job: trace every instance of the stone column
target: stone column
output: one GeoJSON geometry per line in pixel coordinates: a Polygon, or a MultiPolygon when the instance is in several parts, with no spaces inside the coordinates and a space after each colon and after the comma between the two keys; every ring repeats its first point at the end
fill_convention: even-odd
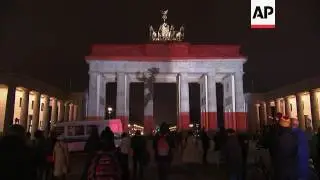
{"type": "Polygon", "coordinates": [[[268,124],[272,123],[270,122],[270,118],[268,117],[270,117],[272,113],[271,112],[271,108],[270,101],[267,100],[266,103],[266,108],[267,120],[267,124],[268,124]]]}
{"type": "Polygon", "coordinates": [[[316,131],[318,130],[320,124],[319,123],[320,119],[319,114],[319,104],[318,100],[319,101],[317,97],[317,91],[311,91],[310,94],[311,111],[312,116],[312,120],[313,130],[316,131]]]}
{"type": "Polygon", "coordinates": [[[281,100],[277,99],[275,101],[276,109],[276,113],[277,113],[281,112],[280,101],[281,100]]]}
{"type": "Polygon", "coordinates": [[[58,119],[58,108],[57,99],[55,98],[52,99],[52,103],[51,118],[51,126],[50,128],[54,127],[52,126],[55,125],[57,123],[58,119]]]}
{"type": "Polygon", "coordinates": [[[265,107],[264,103],[260,103],[259,106],[259,114],[260,118],[259,116],[260,122],[260,127],[264,127],[262,126],[266,125],[266,116],[265,111],[266,113],[265,108],[265,107]]]}
{"type": "Polygon", "coordinates": [[[299,94],[296,94],[296,98],[297,110],[297,114],[300,125],[300,128],[304,130],[305,130],[305,126],[304,111],[304,105],[302,100],[302,96],[299,92],[299,94]]]}
{"type": "Polygon", "coordinates": [[[64,122],[68,122],[70,119],[69,118],[70,108],[69,103],[65,103],[64,106],[64,122]]]}
{"type": "Polygon", "coordinates": [[[36,92],[33,92],[34,98],[33,111],[32,122],[31,133],[33,137],[34,135],[34,133],[38,130],[39,126],[39,122],[40,106],[40,93],[36,92]]]}
{"type": "Polygon", "coordinates": [[[80,99],[77,105],[77,117],[76,115],[78,121],[79,120],[83,120],[84,114],[85,110],[84,112],[85,108],[84,109],[85,105],[83,102],[83,100],[81,97],[81,101],[80,99]]]}
{"type": "Polygon", "coordinates": [[[179,121],[180,127],[178,127],[182,130],[186,130],[189,129],[190,119],[189,110],[190,112],[189,103],[189,87],[188,74],[184,73],[180,73],[178,76],[178,84],[179,90],[178,88],[179,94],[179,107],[180,112],[179,117],[179,121]]]}
{"type": "Polygon", "coordinates": [[[16,91],[16,87],[12,85],[9,85],[8,87],[6,103],[5,116],[3,130],[4,134],[6,134],[7,133],[9,128],[13,123],[14,113],[15,101],[16,91]]]}
{"type": "Polygon", "coordinates": [[[284,98],[285,102],[285,115],[291,118],[291,111],[290,106],[289,97],[286,97],[284,98]]]}
{"type": "Polygon", "coordinates": [[[99,112],[97,113],[99,113],[98,117],[99,116],[101,120],[105,120],[106,118],[106,87],[107,81],[105,77],[101,73],[100,78],[98,84],[99,82],[99,104],[98,102],[99,106],[99,112]]]}
{"type": "Polygon", "coordinates": [[[58,122],[60,122],[64,121],[64,109],[65,111],[64,103],[61,99],[59,102],[58,115],[58,122]]]}
{"type": "Polygon", "coordinates": [[[87,119],[92,120],[100,120],[104,119],[105,115],[105,90],[106,86],[105,82],[106,82],[102,74],[100,73],[93,72],[89,72],[89,89],[88,108],[88,115],[87,119]]]}
{"type": "Polygon", "coordinates": [[[29,102],[29,91],[28,89],[24,89],[23,91],[22,100],[21,108],[20,119],[20,123],[27,131],[28,127],[27,126],[28,122],[28,118],[29,102]]]}
{"type": "Polygon", "coordinates": [[[215,130],[218,128],[217,117],[217,110],[216,91],[216,87],[215,74],[213,73],[207,73],[209,74],[205,75],[206,83],[208,107],[207,118],[208,116],[208,130],[215,130]]]}
{"type": "Polygon", "coordinates": [[[247,112],[245,112],[245,101],[243,89],[243,72],[239,71],[234,74],[235,92],[235,109],[236,113],[235,114],[236,126],[237,130],[243,131],[247,130],[247,112]]]}
{"type": "MultiPolygon", "coordinates": [[[[116,76],[117,84],[116,112],[116,117],[119,119],[121,119],[122,125],[123,130],[126,132],[128,131],[129,109],[129,97],[130,87],[130,83],[128,79],[129,78],[127,74],[123,73],[117,73],[117,78],[116,76]]],[[[147,129],[145,126],[145,130],[147,129]]]]}
{"type": "Polygon", "coordinates": [[[69,119],[68,117],[69,121],[73,121],[74,119],[73,118],[73,114],[74,108],[73,110],[74,106],[71,102],[69,105],[69,119]]]}
{"type": "Polygon", "coordinates": [[[43,127],[41,127],[42,129],[40,130],[44,130],[44,134],[47,135],[48,135],[49,129],[49,127],[48,127],[50,119],[49,114],[49,109],[50,101],[49,96],[45,95],[44,98],[43,116],[43,127]]]}
{"type": "Polygon", "coordinates": [[[260,130],[261,129],[261,125],[260,112],[260,104],[255,104],[256,119],[255,128],[255,130],[260,130]]]}

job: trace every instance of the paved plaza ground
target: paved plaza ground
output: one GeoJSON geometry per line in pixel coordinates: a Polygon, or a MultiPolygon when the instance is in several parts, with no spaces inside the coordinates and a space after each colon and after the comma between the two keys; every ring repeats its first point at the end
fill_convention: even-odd
{"type": "MultiPolygon", "coordinates": [[[[222,180],[226,179],[225,174],[223,170],[218,168],[214,165],[200,165],[202,164],[190,166],[184,165],[180,163],[174,163],[171,170],[170,175],[170,179],[175,180],[209,180],[209,179],[222,180]]],[[[73,154],[71,157],[71,171],[69,175],[68,180],[79,180],[83,167],[85,156],[83,155],[77,154],[73,154]]],[[[145,174],[145,180],[156,180],[157,173],[155,165],[151,164],[150,166],[146,167],[145,174]]]]}
{"type": "MultiPolygon", "coordinates": [[[[226,174],[224,168],[214,165],[215,153],[212,149],[208,153],[208,157],[209,165],[204,165],[200,164],[189,166],[181,163],[181,153],[178,149],[174,151],[174,159],[171,170],[170,175],[170,179],[177,180],[208,180],[206,179],[222,180],[226,179],[226,174]]],[[[71,155],[71,171],[68,180],[79,180],[81,173],[82,173],[85,159],[86,155],[77,153],[71,155]]],[[[156,167],[154,162],[151,158],[151,162],[149,166],[150,167],[146,167],[145,174],[145,180],[157,180],[157,174],[156,167]]],[[[255,150],[255,144],[251,144],[249,148],[248,163],[251,168],[255,158],[260,152],[255,150]]],[[[152,154],[152,148],[148,148],[150,153],[152,154]]]]}

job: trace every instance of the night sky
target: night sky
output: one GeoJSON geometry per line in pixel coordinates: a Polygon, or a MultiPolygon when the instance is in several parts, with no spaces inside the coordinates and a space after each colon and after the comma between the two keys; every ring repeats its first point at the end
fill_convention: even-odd
{"type": "Polygon", "coordinates": [[[88,80],[87,73],[88,68],[84,60],[84,56],[90,54],[90,46],[95,43],[148,43],[148,25],[158,25],[161,21],[159,9],[169,9],[169,23],[180,25],[185,23],[186,29],[186,37],[185,41],[193,43],[220,44],[240,44],[243,55],[248,56],[248,61],[245,65],[245,90],[258,92],[265,91],[312,76],[319,75],[320,29],[320,3],[316,0],[282,0],[276,2],[277,13],[275,30],[250,30],[250,0],[244,0],[239,1],[229,0],[173,0],[153,1],[149,0],[131,1],[112,1],[102,0],[80,1],[67,1],[1,0],[0,5],[1,18],[0,23],[0,56],[1,62],[0,71],[5,72],[16,72],[40,79],[68,91],[82,91],[86,89],[88,80]]]}

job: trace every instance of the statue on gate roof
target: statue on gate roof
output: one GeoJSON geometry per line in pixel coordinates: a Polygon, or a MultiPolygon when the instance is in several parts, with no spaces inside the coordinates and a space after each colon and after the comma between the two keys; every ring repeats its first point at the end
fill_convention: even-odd
{"type": "Polygon", "coordinates": [[[167,18],[168,10],[164,10],[162,11],[161,11],[163,22],[159,27],[157,32],[154,30],[153,26],[150,26],[149,29],[149,35],[151,40],[157,42],[158,42],[177,41],[179,42],[184,40],[184,28],[182,25],[179,29],[179,31],[176,31],[174,25],[171,25],[166,22],[167,18]]]}

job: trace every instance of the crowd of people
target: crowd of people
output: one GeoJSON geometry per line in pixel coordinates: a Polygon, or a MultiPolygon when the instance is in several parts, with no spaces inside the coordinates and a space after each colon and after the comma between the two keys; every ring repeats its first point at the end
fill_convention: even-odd
{"type": "Polygon", "coordinates": [[[46,138],[43,131],[36,131],[34,134],[34,138],[31,139],[31,134],[26,132],[22,126],[15,124],[10,127],[7,133],[0,141],[0,169],[1,179],[12,180],[30,179],[35,180],[44,180],[51,179],[64,180],[68,172],[69,162],[69,154],[67,146],[61,138],[57,138],[53,132],[46,138]]]}
{"type": "MultiPolygon", "coordinates": [[[[97,128],[92,128],[84,149],[86,156],[85,164],[81,178],[83,180],[97,180],[109,177],[115,180],[126,180],[133,179],[140,180],[144,179],[144,170],[152,161],[157,167],[159,180],[167,180],[173,160],[176,155],[187,168],[193,169],[193,165],[208,164],[208,152],[211,148],[216,156],[214,162],[218,165],[223,164],[228,176],[230,180],[242,180],[246,179],[248,153],[249,153],[249,142],[257,139],[258,146],[267,150],[269,158],[271,161],[269,167],[271,176],[276,180],[305,180],[309,179],[309,159],[312,153],[310,144],[311,140],[304,131],[299,128],[299,121],[296,119],[291,119],[278,112],[277,119],[272,125],[264,127],[262,132],[254,138],[246,133],[239,133],[232,129],[226,129],[222,128],[212,136],[209,136],[204,129],[200,132],[200,137],[192,132],[171,133],[168,125],[164,123],[160,126],[160,130],[155,135],[149,136],[143,136],[140,131],[136,131],[134,136],[130,137],[126,132],[122,134],[121,142],[119,147],[115,146],[115,135],[108,126],[100,134],[97,128]],[[132,159],[132,169],[130,164],[132,159]]],[[[0,168],[1,178],[11,180],[25,179],[44,180],[51,179],[64,180],[69,170],[69,155],[68,148],[61,136],[57,137],[53,131],[46,137],[42,131],[37,131],[32,138],[30,133],[25,133],[25,129],[19,125],[12,125],[7,133],[0,141],[0,149],[2,150],[0,156],[0,168]]],[[[320,163],[318,156],[314,156],[314,160],[316,165],[320,163]]]]}

